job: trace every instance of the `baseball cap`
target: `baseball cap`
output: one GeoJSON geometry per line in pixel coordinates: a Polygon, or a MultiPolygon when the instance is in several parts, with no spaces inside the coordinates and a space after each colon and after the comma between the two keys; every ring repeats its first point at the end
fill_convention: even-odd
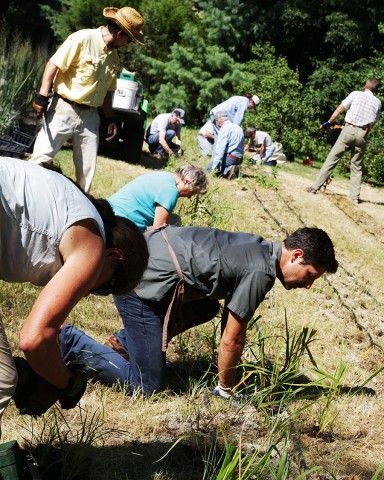
{"type": "Polygon", "coordinates": [[[179,119],[179,121],[181,125],[185,124],[184,117],[185,112],[184,110],[180,108],[175,108],[172,113],[176,115],[179,119]]]}

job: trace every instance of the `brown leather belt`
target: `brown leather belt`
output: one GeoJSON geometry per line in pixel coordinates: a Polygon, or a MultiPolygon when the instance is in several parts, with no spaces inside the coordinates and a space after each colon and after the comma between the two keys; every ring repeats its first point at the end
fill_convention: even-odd
{"type": "Polygon", "coordinates": [[[344,122],[348,125],[350,125],[354,127],[366,130],[368,127],[369,126],[358,126],[348,122],[344,122]]]}
{"type": "Polygon", "coordinates": [[[78,103],[74,101],[68,99],[56,93],[55,95],[60,98],[67,103],[68,103],[73,106],[76,107],[83,109],[86,109],[95,108],[88,105],[78,103]]]}
{"type": "Polygon", "coordinates": [[[229,154],[225,155],[231,159],[241,161],[242,157],[239,157],[235,155],[231,154],[229,154]]]}

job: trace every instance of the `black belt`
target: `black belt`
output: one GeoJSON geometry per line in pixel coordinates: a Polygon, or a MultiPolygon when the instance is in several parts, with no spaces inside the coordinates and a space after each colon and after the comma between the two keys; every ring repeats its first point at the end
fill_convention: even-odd
{"type": "Polygon", "coordinates": [[[68,103],[73,106],[76,107],[84,109],[86,109],[95,108],[90,106],[89,105],[77,103],[77,102],[70,100],[64,97],[59,94],[55,94],[56,96],[60,98],[67,103],[68,103]]]}

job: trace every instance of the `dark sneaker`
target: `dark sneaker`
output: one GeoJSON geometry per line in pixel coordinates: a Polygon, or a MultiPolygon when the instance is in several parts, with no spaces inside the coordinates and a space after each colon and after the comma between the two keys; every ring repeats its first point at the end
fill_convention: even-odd
{"type": "Polygon", "coordinates": [[[111,335],[104,343],[104,345],[109,347],[111,348],[119,354],[127,361],[129,360],[129,355],[128,353],[119,341],[114,335],[111,335]]]}
{"type": "Polygon", "coordinates": [[[162,155],[158,152],[156,152],[151,156],[157,160],[163,161],[168,160],[168,156],[164,155],[162,155]]]}
{"type": "Polygon", "coordinates": [[[306,186],[305,191],[309,193],[316,194],[318,191],[319,190],[311,186],[308,187],[307,188],[306,186]]]}
{"type": "Polygon", "coordinates": [[[325,181],[320,188],[320,191],[325,191],[327,187],[331,182],[333,177],[329,176],[325,181]]]}

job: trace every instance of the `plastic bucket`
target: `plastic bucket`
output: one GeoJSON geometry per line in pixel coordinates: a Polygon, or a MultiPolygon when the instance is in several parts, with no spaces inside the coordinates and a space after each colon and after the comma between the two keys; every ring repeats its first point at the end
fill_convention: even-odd
{"type": "Polygon", "coordinates": [[[112,107],[113,109],[123,111],[135,110],[138,108],[137,95],[139,86],[137,82],[131,80],[121,79],[117,79],[117,88],[114,93],[112,107]]]}

